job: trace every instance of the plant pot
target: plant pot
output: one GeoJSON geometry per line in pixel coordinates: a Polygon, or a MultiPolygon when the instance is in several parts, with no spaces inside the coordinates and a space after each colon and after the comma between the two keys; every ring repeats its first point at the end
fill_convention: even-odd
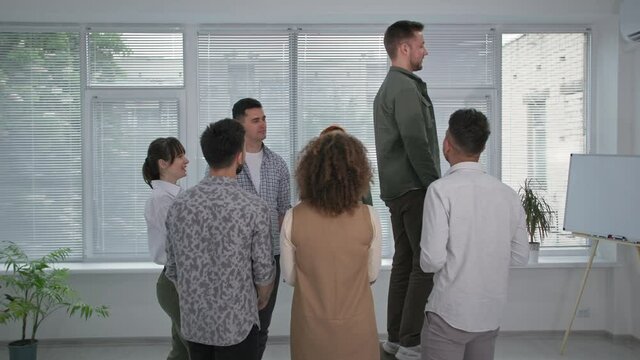
{"type": "Polygon", "coordinates": [[[541,243],[535,242],[530,242],[529,245],[530,250],[529,255],[529,264],[534,264],[538,263],[540,244],[541,243]]]}
{"type": "Polygon", "coordinates": [[[9,350],[9,360],[37,360],[37,340],[18,340],[8,344],[9,350]]]}

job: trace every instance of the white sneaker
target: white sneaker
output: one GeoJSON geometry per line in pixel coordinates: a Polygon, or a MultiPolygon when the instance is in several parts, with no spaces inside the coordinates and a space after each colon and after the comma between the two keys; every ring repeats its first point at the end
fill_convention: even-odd
{"type": "Polygon", "coordinates": [[[408,347],[406,347],[400,346],[396,354],[395,355],[397,360],[420,360],[421,358],[421,348],[419,344],[418,346],[408,347]]]}
{"type": "Polygon", "coordinates": [[[398,351],[400,347],[399,343],[392,342],[388,341],[386,341],[382,343],[382,347],[385,352],[392,355],[395,355],[398,351]]]}

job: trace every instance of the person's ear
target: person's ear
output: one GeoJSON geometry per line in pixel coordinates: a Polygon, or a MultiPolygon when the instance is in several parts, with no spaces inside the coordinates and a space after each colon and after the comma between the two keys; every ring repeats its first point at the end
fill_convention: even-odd
{"type": "Polygon", "coordinates": [[[170,165],[170,163],[165,160],[161,159],[159,161],[158,159],[158,164],[159,168],[164,169],[168,168],[170,165]]]}
{"type": "Polygon", "coordinates": [[[408,43],[406,42],[401,42],[398,51],[405,55],[409,53],[410,49],[410,47],[408,43]]]}
{"type": "Polygon", "coordinates": [[[243,148],[243,151],[239,152],[236,157],[236,160],[237,164],[242,165],[244,164],[244,156],[245,152],[243,148]]]}

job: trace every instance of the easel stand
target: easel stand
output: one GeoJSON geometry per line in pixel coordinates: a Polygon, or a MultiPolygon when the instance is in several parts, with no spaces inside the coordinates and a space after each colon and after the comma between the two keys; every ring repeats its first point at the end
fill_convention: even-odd
{"type": "Polygon", "coordinates": [[[564,335],[561,347],[560,354],[563,355],[566,349],[567,342],[578,310],[581,298],[583,294],[590,271],[592,267],[598,245],[600,240],[611,241],[617,244],[632,246],[635,246],[640,259],[640,243],[636,243],[611,239],[602,237],[594,237],[587,235],[574,233],[574,235],[590,238],[593,241],[591,247],[591,254],[583,276],[582,282],[575,305],[573,313],[564,335]]]}

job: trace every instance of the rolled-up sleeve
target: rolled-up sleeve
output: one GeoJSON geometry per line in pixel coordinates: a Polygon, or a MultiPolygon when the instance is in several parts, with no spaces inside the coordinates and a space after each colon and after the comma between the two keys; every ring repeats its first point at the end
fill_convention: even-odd
{"type": "Polygon", "coordinates": [[[295,286],[296,281],[295,274],[295,247],[291,241],[292,214],[293,210],[291,209],[286,212],[280,233],[280,247],[281,249],[280,262],[283,279],[288,285],[295,286]]]}
{"type": "Polygon", "coordinates": [[[280,177],[278,186],[277,205],[277,211],[280,220],[291,207],[290,182],[290,174],[287,167],[285,163],[280,163],[280,177]]]}
{"type": "Polygon", "coordinates": [[[269,210],[265,202],[260,203],[260,210],[257,214],[256,224],[252,236],[252,267],[254,283],[259,286],[265,286],[273,282],[275,275],[275,268],[274,259],[272,253],[271,235],[270,228],[269,210]]]}

